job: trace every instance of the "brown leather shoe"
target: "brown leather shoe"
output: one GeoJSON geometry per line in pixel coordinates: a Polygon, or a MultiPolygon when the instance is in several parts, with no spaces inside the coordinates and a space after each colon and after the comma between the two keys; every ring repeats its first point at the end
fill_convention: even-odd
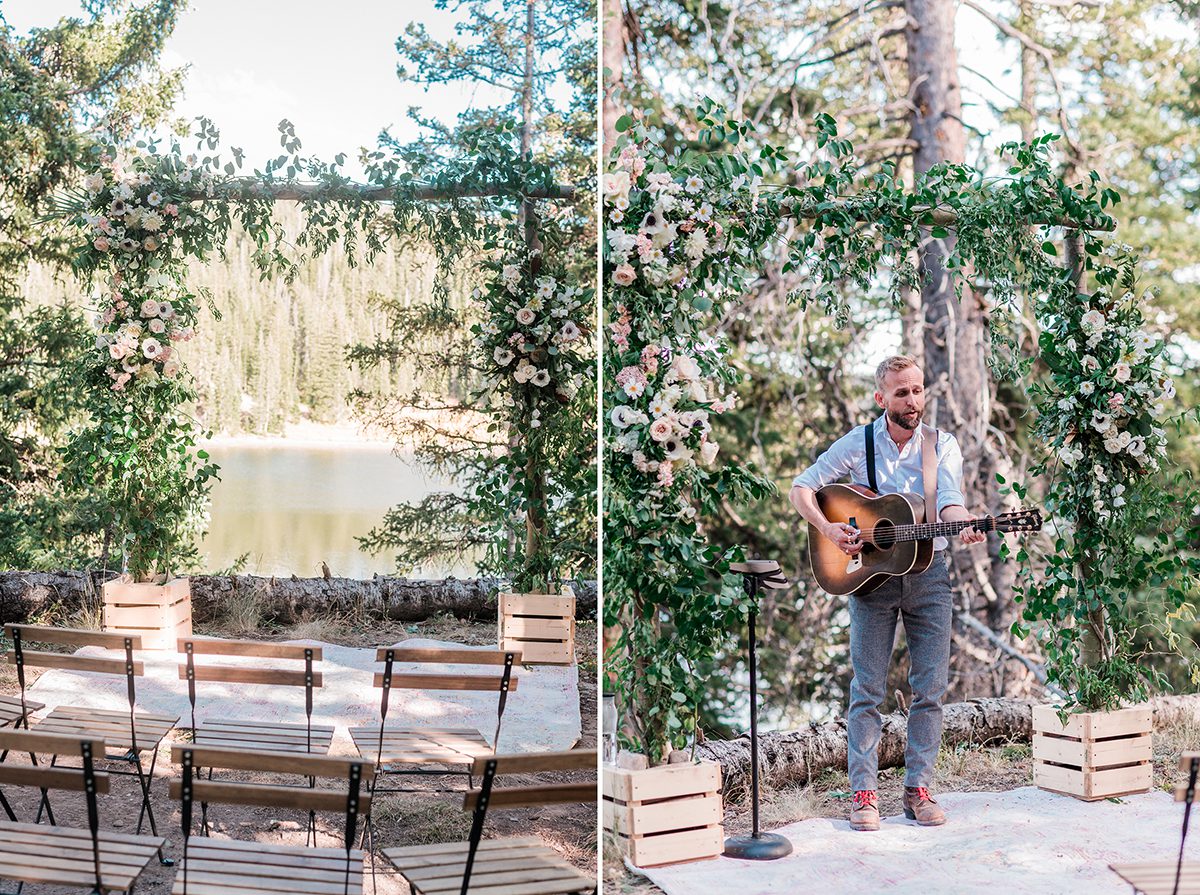
{"type": "Polygon", "coordinates": [[[880,829],[880,817],[878,809],[878,799],[876,790],[868,791],[854,791],[850,818],[851,829],[862,831],[876,831],[880,829]]]}
{"type": "Polygon", "coordinates": [[[925,787],[906,787],[903,798],[903,808],[905,816],[911,820],[915,820],[919,825],[928,826],[940,825],[946,823],[946,817],[944,812],[933,799],[925,787]]]}

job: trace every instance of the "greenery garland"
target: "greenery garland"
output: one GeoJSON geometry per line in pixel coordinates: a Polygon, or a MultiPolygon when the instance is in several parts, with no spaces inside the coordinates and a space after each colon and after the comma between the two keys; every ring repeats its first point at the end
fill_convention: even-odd
{"type": "Polygon", "coordinates": [[[639,113],[622,117],[605,176],[604,279],[609,319],[605,342],[605,622],[617,632],[605,652],[635,745],[656,761],[691,738],[704,689],[693,673],[698,662],[714,657],[751,607],[726,573],[728,559],[705,542],[701,524],[727,501],[761,498],[770,489],[746,467],[699,467],[691,455],[715,437],[716,384],[731,384],[733,374],[708,330],[726,306],[750,289],[764,258],[773,257],[805,284],[790,297],[801,303],[816,302],[839,322],[848,316],[848,293],[886,288],[898,303],[902,288],[921,285],[912,259],[924,238],[956,237],[946,267],[959,291],[985,277],[990,287],[993,373],[1028,381],[1036,412],[1034,432],[1046,458],[1031,470],[1034,482],[1009,486],[1022,499],[1036,481],[1058,533],[1047,550],[1032,546],[1018,552],[1024,613],[1013,634],[1036,636],[1044,648],[1051,678],[1070,693],[1069,703],[1097,710],[1144,697],[1162,679],[1139,662],[1139,641],[1131,636],[1144,624],[1167,631],[1170,618],[1187,611],[1200,563],[1190,548],[1196,542],[1195,493],[1180,474],[1166,471],[1166,404],[1174,395],[1164,368],[1168,341],[1146,327],[1142,299],[1133,300],[1136,259],[1098,233],[1112,225],[1104,209],[1121,198],[1092,172],[1081,184],[1066,184],[1054,174],[1048,149],[1055,137],[1002,147],[1011,164],[1004,176],[988,176],[965,165],[939,164],[906,191],[890,163],[868,173],[827,114],[815,119],[820,155],[793,169],[781,147],[753,144],[753,130],[705,99],[697,109],[700,149],[667,150],[659,134],[639,113]],[[1063,221],[1083,226],[1081,260],[1075,266],[1058,261],[1063,221]],[[1031,352],[1013,331],[1028,306],[1042,335],[1031,352]],[[1156,611],[1142,618],[1130,599],[1150,583],[1156,611]],[[656,371],[681,356],[689,376],[672,366],[674,383],[656,371]],[[701,382],[693,399],[679,379],[701,382]],[[1078,281],[1086,277],[1097,284],[1087,293],[1078,281]],[[1082,649],[1091,629],[1095,648],[1082,649]]]}

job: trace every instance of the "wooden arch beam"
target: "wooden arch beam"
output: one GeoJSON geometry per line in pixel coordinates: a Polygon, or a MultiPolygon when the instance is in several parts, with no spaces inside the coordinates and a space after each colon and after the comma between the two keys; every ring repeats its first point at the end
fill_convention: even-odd
{"type": "MultiPolygon", "coordinates": [[[[332,185],[320,183],[282,182],[270,185],[251,178],[238,178],[219,185],[213,197],[199,191],[189,191],[184,194],[192,201],[241,195],[272,198],[277,201],[301,201],[318,198],[334,200],[341,198],[355,198],[381,202],[393,201],[396,193],[396,188],[355,183],[332,185]]],[[[476,187],[445,187],[421,186],[414,191],[413,198],[428,202],[447,201],[458,198],[470,198],[506,196],[515,199],[570,200],[576,197],[576,187],[557,184],[548,188],[538,187],[523,195],[515,194],[500,186],[476,187]]]]}

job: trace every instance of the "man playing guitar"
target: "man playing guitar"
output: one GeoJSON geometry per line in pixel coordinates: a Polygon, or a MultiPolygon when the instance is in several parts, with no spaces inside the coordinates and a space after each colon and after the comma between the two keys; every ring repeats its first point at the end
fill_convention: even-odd
{"type": "MultiPolygon", "coordinates": [[[[913,699],[907,722],[906,775],[903,803],[906,816],[922,825],[944,824],[945,814],[928,792],[942,733],[942,701],[947,687],[953,609],[945,537],[934,540],[934,559],[926,570],[888,579],[882,586],[862,596],[850,594],[850,653],[854,673],[848,712],[848,768],[853,797],[850,819],[853,830],[879,830],[877,786],[878,753],[882,724],[879,708],[884,701],[898,615],[902,618],[910,656],[909,680],[913,699]]],[[[955,436],[921,425],[926,400],[922,371],[911,356],[891,356],[877,367],[875,401],[884,412],[871,426],[870,439],[860,426],[838,440],[794,481],[789,497],[794,508],[815,528],[852,558],[864,549],[858,528],[828,520],[817,505],[817,490],[848,475],[857,483],[868,483],[879,493],[923,492],[922,442],[928,437],[936,447],[937,515],[943,523],[970,520],[961,490],[962,456],[955,436]],[[874,458],[868,463],[867,442],[872,443],[874,458]]],[[[959,534],[965,545],[985,541],[987,535],[968,526],[959,534]]]]}

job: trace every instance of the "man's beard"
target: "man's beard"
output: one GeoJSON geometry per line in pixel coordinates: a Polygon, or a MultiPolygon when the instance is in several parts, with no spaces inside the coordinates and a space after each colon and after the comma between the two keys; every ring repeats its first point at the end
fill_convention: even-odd
{"type": "Polygon", "coordinates": [[[914,416],[907,417],[900,413],[889,410],[887,413],[889,419],[898,426],[910,430],[914,430],[920,425],[922,413],[918,410],[914,416]]]}

